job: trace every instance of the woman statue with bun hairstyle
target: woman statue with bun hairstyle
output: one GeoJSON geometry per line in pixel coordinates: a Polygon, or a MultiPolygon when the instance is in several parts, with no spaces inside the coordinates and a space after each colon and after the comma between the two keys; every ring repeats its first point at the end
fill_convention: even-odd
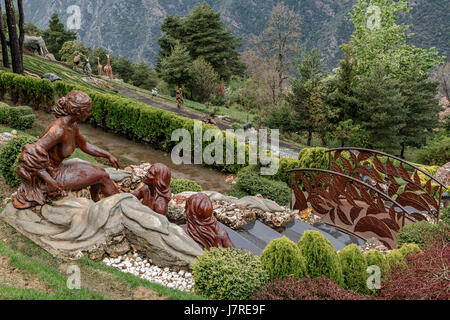
{"type": "Polygon", "coordinates": [[[120,168],[119,161],[108,152],[86,142],[79,130],[78,122],[85,122],[90,115],[92,107],[91,97],[81,91],[72,91],[65,97],[59,99],[54,109],[57,119],[48,126],[43,136],[34,144],[25,145],[19,158],[19,166],[17,172],[21,179],[21,184],[16,196],[13,197],[13,204],[15,208],[22,209],[28,208],[38,205],[44,205],[46,201],[66,194],[64,190],[80,190],[90,186],[91,197],[96,202],[100,200],[100,194],[106,197],[119,193],[119,191],[104,169],[96,165],[87,162],[75,160],[67,160],[78,146],[84,152],[95,157],[107,158],[116,169],[120,168]]]}
{"type": "Polygon", "coordinates": [[[137,191],[132,194],[141,201],[143,205],[147,206],[155,212],[160,214],[166,216],[168,211],[168,204],[171,200],[172,194],[170,186],[171,180],[171,172],[169,168],[163,164],[156,163],[149,168],[146,176],[143,182],[145,185],[137,191]]]}
{"type": "Polygon", "coordinates": [[[235,248],[228,234],[224,229],[220,227],[216,218],[213,214],[213,207],[210,199],[205,193],[197,193],[189,198],[186,202],[185,208],[187,224],[182,226],[182,227],[190,237],[206,250],[212,247],[235,248]]]}

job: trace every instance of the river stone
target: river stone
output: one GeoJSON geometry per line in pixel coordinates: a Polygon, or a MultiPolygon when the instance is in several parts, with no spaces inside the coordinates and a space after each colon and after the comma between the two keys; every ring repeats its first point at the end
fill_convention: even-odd
{"type": "Polygon", "coordinates": [[[131,244],[148,257],[156,264],[162,267],[188,267],[194,262],[196,257],[203,254],[203,249],[178,226],[169,222],[166,217],[158,214],[142,204],[131,194],[122,193],[104,199],[96,203],[91,200],[80,198],[65,198],[43,207],[41,211],[42,218],[30,210],[18,210],[9,203],[0,215],[1,218],[54,256],[63,259],[75,260],[94,252],[100,258],[101,252],[105,252],[113,256],[123,255],[131,244]]]}

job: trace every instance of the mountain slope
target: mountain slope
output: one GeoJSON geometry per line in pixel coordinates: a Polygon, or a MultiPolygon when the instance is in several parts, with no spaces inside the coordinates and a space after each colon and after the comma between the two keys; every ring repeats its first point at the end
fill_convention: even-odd
{"type": "MultiPolygon", "coordinates": [[[[105,47],[115,55],[122,55],[137,62],[142,59],[154,65],[159,48],[156,40],[161,36],[160,26],[165,16],[171,14],[185,16],[201,1],[195,0],[77,0],[76,4],[81,7],[82,19],[81,28],[78,32],[81,40],[91,47],[105,47]]],[[[341,56],[340,45],[348,40],[353,28],[348,18],[348,13],[357,0],[285,0],[287,5],[302,15],[303,46],[307,48],[318,47],[324,57],[329,68],[336,67],[341,56]]],[[[449,55],[450,25],[446,9],[449,0],[411,0],[409,4],[413,9],[405,21],[414,25],[411,31],[416,33],[413,41],[416,45],[427,48],[435,45],[443,55],[449,55]]],[[[279,0],[206,0],[214,9],[220,11],[225,25],[231,26],[233,33],[243,37],[244,49],[248,46],[248,39],[251,34],[259,34],[265,27],[272,7],[279,0]]],[[[24,0],[24,8],[27,22],[31,22],[42,28],[47,28],[50,17],[55,11],[60,15],[61,21],[66,22],[69,16],[67,9],[72,3],[62,0],[24,0]]]]}

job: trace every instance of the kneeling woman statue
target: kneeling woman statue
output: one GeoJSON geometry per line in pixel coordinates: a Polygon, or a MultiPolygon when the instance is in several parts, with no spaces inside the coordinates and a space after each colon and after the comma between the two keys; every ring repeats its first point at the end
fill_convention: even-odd
{"type": "Polygon", "coordinates": [[[187,224],[181,226],[186,233],[196,242],[206,250],[210,249],[212,247],[233,248],[235,247],[226,231],[220,227],[216,218],[213,214],[213,207],[210,199],[205,193],[198,193],[187,199],[185,208],[187,224]]]}
{"type": "Polygon", "coordinates": [[[91,197],[96,202],[100,200],[100,194],[106,197],[119,193],[117,188],[103,168],[89,163],[75,160],[67,160],[78,146],[84,152],[95,157],[102,157],[108,159],[116,169],[120,168],[119,161],[108,152],[86,142],[79,130],[78,121],[85,122],[90,115],[92,107],[91,99],[86,93],[79,91],[72,91],[65,97],[59,99],[54,109],[57,119],[48,126],[42,138],[34,144],[25,145],[19,159],[19,166],[17,172],[21,179],[21,184],[17,194],[13,199],[14,208],[23,209],[39,205],[44,205],[46,201],[65,194],[65,190],[80,190],[90,186],[91,197]]]}

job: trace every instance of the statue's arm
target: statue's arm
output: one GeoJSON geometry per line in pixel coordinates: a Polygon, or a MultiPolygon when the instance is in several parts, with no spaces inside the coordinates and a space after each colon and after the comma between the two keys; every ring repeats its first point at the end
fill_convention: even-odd
{"type": "Polygon", "coordinates": [[[120,169],[120,165],[117,159],[114,157],[108,152],[94,145],[88,143],[81,134],[77,126],[76,131],[76,143],[79,148],[84,152],[95,157],[100,157],[108,159],[113,165],[116,169],[120,169]]]}
{"type": "Polygon", "coordinates": [[[143,197],[143,188],[140,188],[140,189],[132,193],[138,200],[141,200],[143,197]]]}

